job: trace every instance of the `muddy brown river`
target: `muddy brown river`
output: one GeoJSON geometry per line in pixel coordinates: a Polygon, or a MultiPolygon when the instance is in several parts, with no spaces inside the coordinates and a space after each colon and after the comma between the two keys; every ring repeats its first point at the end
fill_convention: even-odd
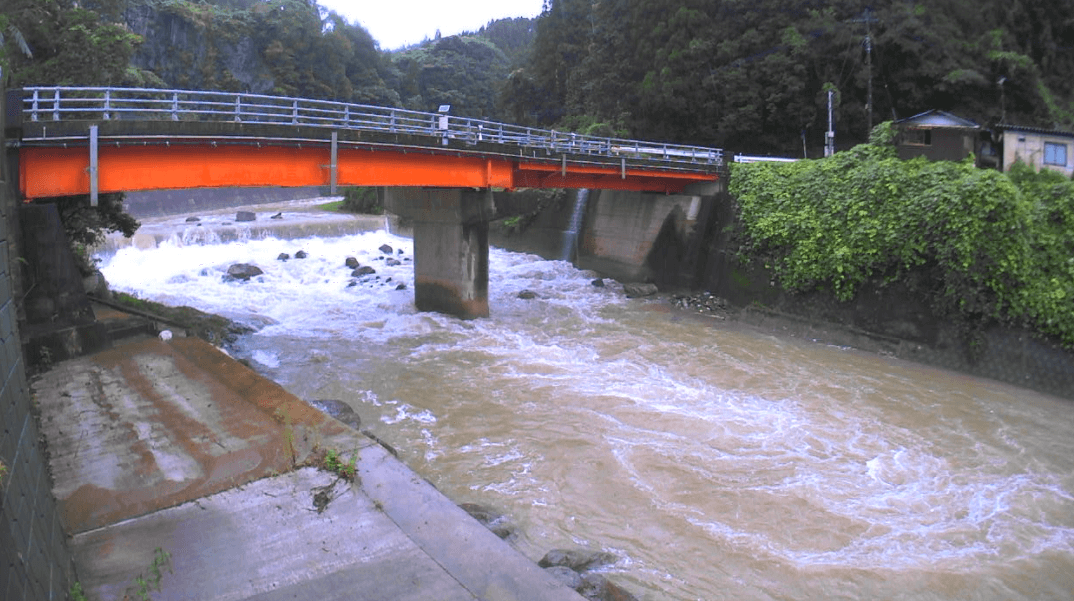
{"type": "Polygon", "coordinates": [[[124,249],[104,261],[104,272],[114,287],[164,302],[191,305],[255,324],[262,329],[240,340],[240,355],[301,398],[340,398],[355,407],[366,426],[399,450],[402,459],[456,502],[479,502],[508,514],[519,528],[514,545],[536,560],[551,548],[582,547],[611,551],[621,558],[605,575],[643,599],[1071,599],[1074,584],[1074,403],[997,383],[848,349],[791,339],[674,310],[663,300],[625,300],[617,283],[601,289],[568,263],[493,249],[490,270],[490,318],[466,322],[413,309],[411,241],[379,232],[331,239],[250,240],[219,244],[167,244],[153,250],[124,249]],[[221,281],[229,264],[241,261],[258,263],[266,275],[246,283],[221,281]],[[342,262],[349,255],[376,267],[378,279],[354,280],[342,262]],[[276,261],[279,252],[308,251],[306,260],[276,261]],[[388,265],[381,244],[390,244],[400,265],[388,265]],[[523,289],[536,292],[535,300],[517,298],[523,289]]]}

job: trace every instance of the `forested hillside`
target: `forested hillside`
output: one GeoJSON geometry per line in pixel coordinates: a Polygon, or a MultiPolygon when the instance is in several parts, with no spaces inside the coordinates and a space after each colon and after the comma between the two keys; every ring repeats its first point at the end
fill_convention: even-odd
{"type": "Polygon", "coordinates": [[[865,140],[869,127],[868,90],[872,81],[872,123],[905,117],[933,108],[947,110],[986,125],[1001,120],[1042,127],[1074,127],[1074,4],[1068,0],[803,1],[799,0],[548,0],[540,18],[498,20],[475,32],[432,40],[396,53],[383,53],[367,30],[307,0],[5,0],[0,22],[2,61],[14,84],[90,84],[167,86],[282,94],[434,110],[438,104],[452,104],[452,113],[574,130],[719,146],[738,152],[819,155],[827,125],[827,91],[834,90],[837,141],[841,149],[865,140]]]}
{"type": "Polygon", "coordinates": [[[531,19],[498,20],[471,34],[433,40],[395,54],[383,53],[366,29],[308,0],[6,0],[0,18],[0,61],[9,77],[8,85],[118,85],[209,89],[286,95],[433,110],[440,104],[452,104],[454,114],[496,118],[497,92],[513,64],[518,65],[534,37],[531,19]]]}
{"type": "Polygon", "coordinates": [[[827,124],[827,89],[835,90],[836,135],[842,148],[866,140],[868,130],[866,104],[871,59],[874,123],[913,115],[933,108],[951,111],[984,124],[999,121],[1005,106],[1007,121],[1048,127],[1074,125],[1074,4],[1066,0],[875,0],[871,1],[731,0],[550,0],[539,22],[532,60],[508,82],[506,97],[516,116],[537,124],[550,124],[572,115],[576,122],[602,123],[639,137],[718,145],[738,151],[802,156],[802,135],[811,149],[819,151],[827,124]]]}

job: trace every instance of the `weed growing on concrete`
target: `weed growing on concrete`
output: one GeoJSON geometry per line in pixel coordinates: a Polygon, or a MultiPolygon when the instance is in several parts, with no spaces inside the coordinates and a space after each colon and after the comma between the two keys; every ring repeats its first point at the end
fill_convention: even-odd
{"type": "Polygon", "coordinates": [[[291,421],[290,416],[282,407],[278,407],[274,412],[274,418],[280,423],[284,425],[284,435],[287,451],[290,455],[292,467],[296,467],[297,461],[297,452],[295,448],[295,436],[293,427],[291,421]]]}
{"type": "Polygon", "coordinates": [[[70,601],[87,601],[87,598],[84,592],[80,583],[76,581],[76,582],[72,584],[69,593],[69,597],[70,601]]]}
{"type": "Polygon", "coordinates": [[[8,472],[8,468],[6,464],[3,460],[0,460],[0,489],[1,491],[4,485],[4,481],[6,477],[8,472]]]}
{"type": "Polygon", "coordinates": [[[358,456],[357,447],[353,453],[351,458],[348,462],[343,460],[341,454],[337,451],[330,449],[326,451],[323,463],[323,467],[327,470],[336,474],[349,482],[353,482],[356,477],[357,473],[356,465],[358,456]]]}
{"type": "Polygon", "coordinates": [[[172,574],[171,561],[171,557],[168,552],[159,547],[154,550],[154,556],[148,568],[149,576],[147,579],[144,574],[139,574],[135,579],[137,598],[143,601],[147,601],[151,600],[150,593],[154,588],[157,592],[161,592],[162,568],[167,568],[168,572],[172,574]]]}

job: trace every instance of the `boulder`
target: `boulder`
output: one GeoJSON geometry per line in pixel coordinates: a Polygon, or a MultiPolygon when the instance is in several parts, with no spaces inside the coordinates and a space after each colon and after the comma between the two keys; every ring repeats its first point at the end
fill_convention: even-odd
{"type": "Polygon", "coordinates": [[[595,287],[601,288],[605,287],[605,284],[603,279],[602,278],[598,278],[591,281],[591,285],[595,287]]]}
{"type": "Polygon", "coordinates": [[[606,579],[603,575],[595,573],[589,573],[581,576],[582,584],[576,591],[586,598],[595,601],[639,601],[638,598],[621,587],[606,579]]]}
{"type": "Polygon", "coordinates": [[[375,269],[369,266],[363,266],[354,270],[351,275],[353,277],[362,277],[367,275],[371,275],[376,273],[375,269]]]}
{"type": "Polygon", "coordinates": [[[459,506],[476,520],[495,534],[502,539],[507,539],[514,534],[515,528],[506,516],[485,506],[472,503],[464,503],[459,506]]]}
{"type": "Polygon", "coordinates": [[[253,277],[263,274],[263,271],[255,265],[249,264],[239,263],[231,265],[228,269],[226,279],[231,280],[236,280],[245,281],[253,277]]]}
{"type": "Polygon", "coordinates": [[[386,260],[386,265],[389,266],[396,266],[401,265],[400,261],[393,258],[390,258],[386,260]]]}
{"type": "Polygon", "coordinates": [[[607,552],[576,549],[556,549],[548,552],[538,563],[539,567],[565,566],[578,572],[582,572],[615,563],[619,558],[614,554],[607,552]]]}
{"type": "Polygon", "coordinates": [[[390,245],[384,244],[379,247],[379,249],[382,253],[387,254],[391,254],[395,251],[394,250],[390,245]]]}
{"type": "Polygon", "coordinates": [[[239,211],[236,213],[235,222],[250,222],[256,220],[256,215],[254,212],[246,211],[239,211]]]}
{"type": "Polygon", "coordinates": [[[656,285],[651,283],[629,283],[624,285],[624,292],[628,298],[635,298],[651,296],[658,293],[658,289],[656,285]]]}
{"type": "Polygon", "coordinates": [[[361,421],[359,416],[350,405],[340,400],[332,399],[324,399],[320,400],[313,400],[307,401],[310,405],[329,416],[334,418],[343,423],[356,430],[360,430],[361,421]]]}
{"type": "Polygon", "coordinates": [[[294,255],[296,259],[303,259],[307,258],[308,254],[303,250],[299,250],[294,255]]]}
{"type": "Polygon", "coordinates": [[[345,259],[345,267],[352,269],[356,269],[360,266],[359,261],[354,257],[352,256],[345,259]]]}
{"type": "Polygon", "coordinates": [[[405,283],[401,283],[397,285],[395,289],[398,290],[405,290],[407,289],[407,285],[405,283]]]}
{"type": "Polygon", "coordinates": [[[280,212],[276,214],[271,216],[270,219],[277,220],[281,220],[283,217],[282,212],[280,212]]]}
{"type": "Polygon", "coordinates": [[[196,216],[190,216],[185,219],[185,222],[189,223],[200,222],[200,218],[196,216]]]}
{"type": "Polygon", "coordinates": [[[282,261],[286,261],[290,259],[290,255],[287,253],[280,253],[277,258],[277,260],[282,261]]]}
{"type": "Polygon", "coordinates": [[[544,569],[564,585],[573,590],[578,591],[583,585],[583,579],[578,573],[571,569],[563,566],[553,566],[544,569]]]}
{"type": "Polygon", "coordinates": [[[529,300],[537,298],[537,294],[534,291],[526,289],[528,290],[521,290],[517,295],[518,299],[529,300]]]}

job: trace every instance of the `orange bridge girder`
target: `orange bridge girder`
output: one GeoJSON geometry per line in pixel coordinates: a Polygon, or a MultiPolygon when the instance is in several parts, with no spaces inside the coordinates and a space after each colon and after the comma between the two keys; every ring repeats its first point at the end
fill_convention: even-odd
{"type": "MultiPolygon", "coordinates": [[[[715,174],[627,166],[492,155],[423,147],[339,147],[336,180],[339,185],[485,188],[577,188],[616,189],[671,193],[681,192],[688,184],[718,180],[715,174]]],[[[219,187],[270,186],[293,187],[327,185],[331,184],[331,155],[327,144],[301,144],[253,139],[191,142],[186,144],[144,143],[129,139],[116,143],[102,138],[98,153],[98,192],[108,192],[219,187]]],[[[19,152],[21,194],[27,199],[87,194],[91,191],[90,156],[87,146],[40,146],[23,146],[19,152]]]]}

